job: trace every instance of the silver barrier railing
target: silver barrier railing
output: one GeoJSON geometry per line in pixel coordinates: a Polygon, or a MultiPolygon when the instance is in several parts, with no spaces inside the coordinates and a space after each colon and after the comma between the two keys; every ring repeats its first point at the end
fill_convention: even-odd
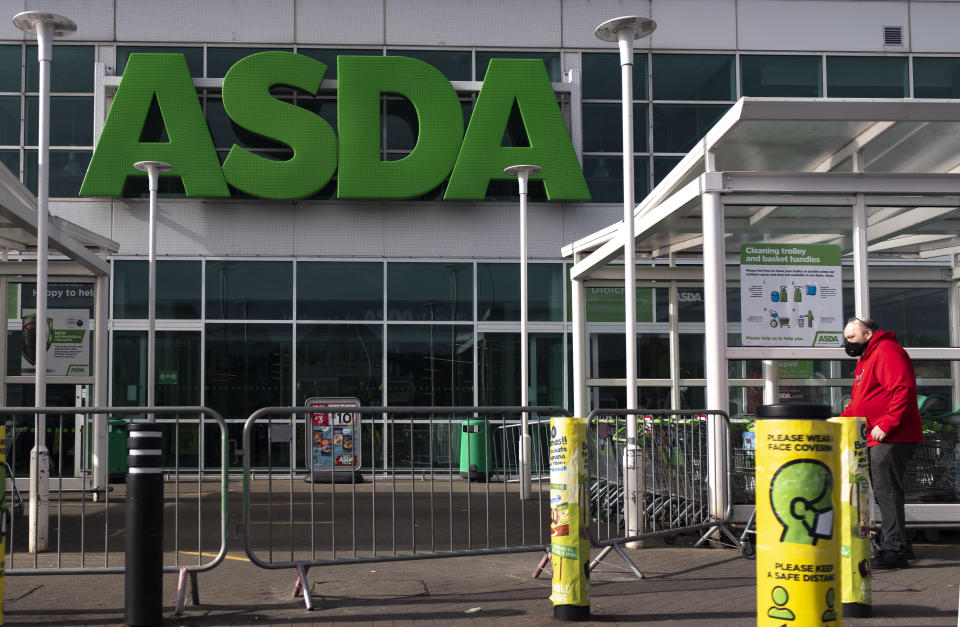
{"type": "MultiPolygon", "coordinates": [[[[518,447],[509,443],[519,443],[522,425],[518,423],[512,423],[496,427],[492,436],[492,440],[494,444],[493,462],[506,481],[519,481],[521,471],[518,447]],[[497,445],[500,441],[508,443],[504,448],[497,445]],[[505,432],[500,435],[499,431],[505,432]]],[[[532,477],[548,478],[550,473],[549,460],[550,422],[549,418],[539,419],[529,419],[529,432],[531,436],[532,461],[531,466],[532,477]]]]}
{"type": "MultiPolygon", "coordinates": [[[[165,499],[172,500],[172,507],[165,507],[164,553],[171,556],[171,563],[164,565],[164,573],[179,573],[175,614],[179,615],[183,609],[188,578],[193,604],[199,604],[197,574],[211,570],[223,561],[227,551],[228,507],[228,437],[226,423],[219,413],[207,407],[189,406],[185,407],[42,407],[0,408],[0,416],[4,416],[12,454],[7,459],[10,468],[27,478],[31,470],[17,460],[17,448],[34,446],[25,435],[32,435],[35,414],[61,415],[58,427],[47,422],[47,442],[52,436],[54,445],[50,454],[49,531],[48,549],[31,552],[28,543],[29,532],[27,520],[15,517],[8,533],[6,576],[47,575],[123,574],[124,538],[124,485],[117,483],[95,490],[93,481],[92,428],[94,420],[108,421],[108,416],[122,417],[122,424],[112,424],[116,434],[127,422],[145,422],[123,417],[153,414],[164,432],[165,456],[172,481],[165,481],[165,499]],[[181,432],[185,425],[197,425],[198,447],[205,447],[205,417],[220,428],[219,474],[200,465],[187,471],[196,474],[195,493],[183,493],[194,482],[181,479],[181,432]],[[204,491],[203,482],[219,478],[219,546],[212,544],[203,516],[204,505],[216,492],[204,491]],[[196,563],[185,563],[183,556],[196,556],[196,563]],[[73,469],[79,469],[78,476],[70,476],[73,469]],[[185,415],[199,418],[183,419],[185,415]]],[[[99,464],[107,470],[120,467],[117,478],[125,474],[126,443],[108,441],[99,464]]],[[[10,477],[8,501],[14,508],[29,496],[29,488],[16,482],[21,477],[10,477]]]]}
{"type": "MultiPolygon", "coordinates": [[[[518,446],[518,441],[508,442],[506,427],[527,412],[532,422],[539,416],[569,416],[562,407],[527,407],[307,407],[274,407],[260,409],[249,417],[243,429],[243,500],[244,546],[251,563],[266,569],[297,569],[294,597],[302,593],[307,609],[314,609],[307,580],[308,569],[314,566],[364,562],[379,562],[521,552],[544,552],[549,544],[549,479],[531,481],[533,498],[523,502],[518,484],[494,478],[503,474],[494,465],[487,434],[495,433],[501,448],[518,446]],[[311,415],[320,412],[341,412],[358,416],[350,436],[360,436],[356,451],[361,456],[363,473],[330,470],[300,472],[294,462],[299,452],[291,448],[277,468],[272,465],[270,431],[266,429],[266,460],[261,451],[259,469],[254,469],[252,433],[258,422],[289,426],[290,430],[304,430],[304,441],[311,445],[307,423],[311,415]],[[369,462],[385,458],[394,460],[382,468],[371,467],[369,462]],[[486,443],[478,448],[469,438],[480,437],[486,443]],[[449,460],[447,464],[434,464],[434,457],[449,460]],[[448,450],[434,451],[437,441],[448,450]]],[[[534,458],[534,467],[542,466],[546,461],[534,458]]]]}
{"type": "MultiPolygon", "coordinates": [[[[592,545],[604,549],[591,563],[592,569],[612,550],[617,551],[637,577],[644,576],[621,549],[620,545],[660,536],[669,542],[679,533],[717,529],[724,533],[731,513],[728,482],[725,515],[719,518],[710,512],[709,451],[708,423],[711,416],[720,420],[720,428],[729,433],[729,419],[725,412],[710,410],[594,410],[588,417],[588,457],[590,513],[589,535],[592,545]],[[628,420],[637,420],[637,445],[633,469],[626,469],[628,420]],[[627,506],[636,509],[635,533],[629,533],[627,506]],[[631,494],[630,485],[637,486],[631,494]]],[[[723,447],[721,453],[727,456],[725,468],[729,468],[729,447],[723,447]]]]}

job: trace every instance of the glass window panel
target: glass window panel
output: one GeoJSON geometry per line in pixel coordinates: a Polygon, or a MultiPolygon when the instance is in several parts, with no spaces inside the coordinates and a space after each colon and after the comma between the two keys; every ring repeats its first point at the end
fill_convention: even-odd
{"type": "MultiPolygon", "coordinates": [[[[623,202],[623,162],[621,156],[607,156],[585,155],[583,159],[583,168],[586,180],[591,196],[590,202],[619,203],[623,202]]],[[[639,201],[649,193],[649,158],[645,156],[639,156],[634,158],[635,170],[635,199],[639,201]]]]}
{"type": "MultiPolygon", "coordinates": [[[[21,92],[22,49],[20,45],[16,44],[14,45],[0,45],[0,91],[7,92],[21,92]]],[[[36,56],[33,61],[36,63],[36,56]]]]}
{"type": "Polygon", "coordinates": [[[559,52],[542,52],[488,51],[483,52],[478,51],[476,55],[476,64],[477,80],[483,80],[487,68],[491,59],[500,58],[539,59],[543,60],[546,68],[547,74],[551,82],[560,82],[561,78],[560,60],[560,56],[559,52]]]}
{"type": "Polygon", "coordinates": [[[15,178],[20,179],[20,155],[19,150],[0,150],[0,164],[2,164],[12,173],[15,178]]]}
{"type": "Polygon", "coordinates": [[[267,47],[263,48],[249,47],[207,47],[207,76],[213,78],[222,78],[233,65],[242,58],[261,52],[278,50],[283,51],[292,52],[291,48],[287,48],[267,47]]]}
{"type": "Polygon", "coordinates": [[[154,46],[117,46],[116,75],[122,75],[131,53],[151,53],[156,54],[165,53],[182,54],[186,61],[191,77],[198,78],[203,76],[203,49],[199,47],[154,46]]]}
{"type": "Polygon", "coordinates": [[[960,58],[952,57],[914,57],[913,64],[914,96],[918,98],[960,98],[960,58]]]}
{"type": "Polygon", "coordinates": [[[206,340],[205,403],[228,419],[245,418],[258,409],[270,406],[284,406],[291,402],[291,374],[292,328],[290,324],[235,324],[215,323],[206,325],[206,340]]]}
{"type": "Polygon", "coordinates": [[[473,405],[473,331],[471,326],[443,325],[392,325],[387,328],[388,405],[424,406],[473,405]]]}
{"type": "MultiPolygon", "coordinates": [[[[156,317],[160,319],[199,319],[201,306],[201,263],[196,261],[159,260],[156,267],[157,290],[156,317]]],[[[147,260],[118,260],[114,262],[113,307],[113,317],[147,319],[149,269],[147,260]]]]}
{"type": "Polygon", "coordinates": [[[472,56],[470,51],[442,50],[387,50],[387,56],[401,56],[413,58],[423,61],[439,70],[448,80],[453,81],[457,80],[468,81],[472,79],[472,56]]]}
{"type": "MultiPolygon", "coordinates": [[[[587,99],[607,99],[620,100],[622,96],[621,91],[621,69],[618,53],[582,53],[582,98],[587,99]]],[[[648,54],[644,52],[634,54],[633,75],[633,98],[637,100],[644,100],[648,99],[647,88],[647,64],[648,54]]]]}
{"type": "MultiPolygon", "coordinates": [[[[627,376],[624,340],[623,333],[596,333],[591,336],[593,343],[590,369],[591,377],[603,379],[615,379],[627,376]]],[[[651,379],[670,378],[670,339],[666,333],[637,333],[637,377],[643,379],[651,379]]]]}
{"type": "Polygon", "coordinates": [[[908,66],[906,57],[852,56],[827,56],[827,96],[833,98],[904,98],[908,96],[908,66]]]}
{"type": "MultiPolygon", "coordinates": [[[[519,373],[520,369],[520,333],[479,333],[478,338],[478,400],[480,406],[520,406],[521,396],[519,373]]],[[[562,334],[534,333],[529,335],[529,382],[528,401],[530,405],[563,405],[563,375],[562,334]]]]}
{"type": "MultiPolygon", "coordinates": [[[[49,176],[49,197],[78,197],[79,191],[92,154],[90,150],[67,151],[63,150],[51,150],[49,154],[50,161],[49,176]]],[[[37,187],[38,150],[32,149],[24,151],[24,181],[27,187],[36,195],[37,187]]]]}
{"type": "Polygon", "coordinates": [[[20,96],[0,96],[0,144],[5,145],[20,146],[20,121],[21,117],[20,96]]]}
{"type": "Polygon", "coordinates": [[[821,78],[821,57],[809,55],[800,56],[786,55],[742,55],[740,58],[742,95],[762,97],[822,97],[821,78]]]}
{"type": "Polygon", "coordinates": [[[292,318],[292,263],[283,261],[207,261],[206,266],[206,317],[212,319],[237,319],[288,320],[292,318]]]}
{"type": "Polygon", "coordinates": [[[883,288],[870,286],[870,315],[882,328],[894,331],[903,346],[910,347],[943,347],[950,346],[949,322],[949,297],[947,288],[883,288]]]}
{"type": "MultiPolygon", "coordinates": [[[[591,407],[598,409],[622,409],[626,407],[626,389],[622,387],[606,387],[590,387],[591,397],[591,407]]],[[[637,397],[639,408],[656,409],[670,408],[670,387],[644,387],[638,387],[637,397]]],[[[686,393],[688,397],[693,397],[695,403],[696,395],[696,390],[701,388],[691,388],[686,393]]],[[[703,408],[702,404],[693,406],[693,408],[703,408]]]]}
{"type": "MultiPolygon", "coordinates": [[[[155,397],[157,406],[188,406],[200,404],[200,333],[196,331],[156,331],[156,370],[155,397]]],[[[147,395],[146,387],[147,363],[147,331],[113,331],[113,405],[145,406],[147,395]]]]}
{"type": "Polygon", "coordinates": [[[705,378],[705,366],[704,362],[705,348],[705,338],[704,334],[693,334],[685,333],[679,335],[679,376],[682,378],[705,378]]]}
{"type": "Polygon", "coordinates": [[[687,153],[723,115],[729,109],[729,105],[656,104],[653,109],[654,150],[658,152],[672,152],[687,153]]]}
{"type": "Polygon", "coordinates": [[[335,131],[337,128],[337,102],[335,98],[328,97],[314,97],[302,95],[298,95],[297,101],[297,105],[319,116],[328,122],[335,131]]]}
{"type": "Polygon", "coordinates": [[[297,326],[297,403],[304,404],[310,397],[357,397],[363,406],[378,406],[382,404],[382,326],[361,324],[319,325],[312,324],[297,326]]]}
{"type": "Polygon", "coordinates": [[[473,295],[472,264],[460,263],[413,263],[400,262],[388,264],[388,320],[473,320],[473,295]]]}
{"type": "Polygon", "coordinates": [[[410,151],[415,146],[419,133],[419,123],[417,113],[413,105],[409,100],[389,98],[386,103],[386,144],[388,149],[410,151]]]}
{"type": "Polygon", "coordinates": [[[382,56],[381,50],[369,49],[330,49],[298,48],[297,53],[320,61],[327,65],[327,70],[324,76],[324,80],[336,80],[337,74],[337,56],[382,56]]]}
{"type": "Polygon", "coordinates": [[[374,262],[297,262],[297,317],[301,320],[383,320],[383,264],[374,262]]]}
{"type": "Polygon", "coordinates": [[[653,160],[654,186],[660,183],[682,159],[682,157],[662,156],[655,156],[653,160]]]}
{"type": "MultiPolygon", "coordinates": [[[[93,97],[58,96],[50,99],[50,146],[93,146],[93,97]]],[[[39,114],[38,97],[28,96],[25,100],[25,141],[32,146],[38,145],[39,114]]]]}
{"type": "MultiPolygon", "coordinates": [[[[582,107],[583,115],[583,151],[588,152],[623,152],[622,124],[622,109],[620,104],[612,103],[584,103],[582,107]]],[[[633,104],[634,124],[633,140],[635,152],[647,152],[648,122],[648,104],[633,104]]]]}
{"type": "MultiPolygon", "coordinates": [[[[52,47],[51,76],[51,92],[92,92],[94,88],[93,82],[94,74],[94,46],[76,46],[59,43],[52,47]]],[[[39,92],[39,70],[37,49],[36,45],[28,45],[26,52],[26,92],[39,92]]]]}
{"type": "Polygon", "coordinates": [[[653,98],[657,100],[735,100],[734,55],[689,54],[653,54],[653,98]]]}
{"type": "MultiPolygon", "coordinates": [[[[478,321],[520,321],[520,263],[479,263],[477,268],[478,274],[478,321]]],[[[528,321],[562,321],[562,266],[558,264],[528,263],[528,321]]]]}

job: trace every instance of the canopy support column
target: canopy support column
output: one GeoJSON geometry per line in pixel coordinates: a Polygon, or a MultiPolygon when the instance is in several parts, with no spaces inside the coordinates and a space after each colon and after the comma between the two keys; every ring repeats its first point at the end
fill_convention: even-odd
{"type": "MultiPolygon", "coordinates": [[[[725,286],[724,210],[720,194],[714,191],[702,194],[702,213],[704,268],[705,361],[707,409],[729,412],[728,370],[726,358],[727,328],[725,286]]],[[[708,418],[708,438],[710,443],[708,455],[710,495],[710,514],[719,517],[724,515],[727,504],[726,454],[728,439],[724,423],[715,415],[708,418]]],[[[708,155],[708,164],[712,167],[712,155],[708,155]]]]}
{"type": "Polygon", "coordinates": [[[573,337],[572,354],[573,370],[572,374],[573,384],[573,412],[575,416],[585,417],[589,414],[588,393],[586,382],[587,372],[585,367],[586,363],[587,347],[586,312],[586,296],[584,280],[573,279],[570,283],[572,306],[572,327],[573,337]]]}

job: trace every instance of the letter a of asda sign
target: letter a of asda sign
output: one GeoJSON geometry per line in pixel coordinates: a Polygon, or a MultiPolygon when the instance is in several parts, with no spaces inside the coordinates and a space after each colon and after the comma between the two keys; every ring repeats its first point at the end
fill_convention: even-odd
{"type": "Polygon", "coordinates": [[[491,180],[511,178],[502,173],[505,167],[520,163],[536,164],[542,167],[541,179],[550,200],[589,200],[586,184],[542,61],[523,59],[495,59],[490,62],[466,131],[460,102],[450,82],[435,68],[419,60],[403,57],[338,56],[337,132],[320,116],[270,95],[270,88],[280,84],[316,95],[327,70],[325,63],[294,53],[271,51],[244,57],[228,70],[222,85],[223,107],[233,123],[248,131],[288,146],[294,155],[286,160],[272,160],[234,144],[221,166],[185,60],[181,54],[131,54],[80,191],[80,196],[120,196],[127,176],[144,176],[132,164],[145,160],[165,161],[174,167],[166,176],[179,176],[188,197],[229,197],[228,184],[247,194],[268,199],[294,199],[312,196],[336,175],[338,198],[401,199],[422,196],[449,178],[444,199],[482,199],[491,180]],[[418,135],[414,149],[402,159],[387,162],[381,159],[381,94],[398,95],[409,100],[417,113],[418,135]],[[503,147],[503,136],[515,102],[522,118],[530,146],[503,147]],[[140,141],[154,98],[158,105],[169,142],[140,141]]]}

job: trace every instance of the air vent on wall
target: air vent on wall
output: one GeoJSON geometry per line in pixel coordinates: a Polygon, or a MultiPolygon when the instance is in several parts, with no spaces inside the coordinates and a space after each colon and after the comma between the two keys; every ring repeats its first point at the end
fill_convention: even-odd
{"type": "Polygon", "coordinates": [[[883,44],[886,46],[903,46],[903,30],[901,26],[883,26],[883,44]]]}

